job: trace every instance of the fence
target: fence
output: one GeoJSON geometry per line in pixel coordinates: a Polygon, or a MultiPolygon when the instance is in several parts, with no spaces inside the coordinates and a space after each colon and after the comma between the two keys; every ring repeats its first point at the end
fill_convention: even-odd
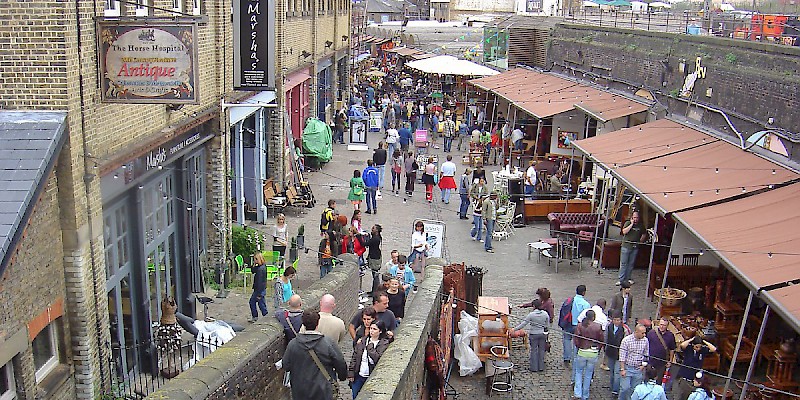
{"type": "Polygon", "coordinates": [[[573,15],[565,17],[568,22],[600,26],[695,35],[706,34],[713,36],[752,41],[767,42],[792,46],[800,46],[800,21],[795,17],[789,17],[781,15],[750,13],[735,14],[731,13],[711,14],[708,19],[695,12],[633,12],[629,10],[607,10],[588,7],[584,7],[573,15]]]}
{"type": "Polygon", "coordinates": [[[102,395],[102,400],[123,399],[142,399],[157,390],[166,382],[187,369],[222,345],[222,341],[216,338],[206,339],[193,338],[188,340],[176,336],[164,339],[159,338],[151,341],[136,343],[130,345],[108,344],[110,357],[108,361],[109,369],[112,373],[110,390],[102,395]]]}

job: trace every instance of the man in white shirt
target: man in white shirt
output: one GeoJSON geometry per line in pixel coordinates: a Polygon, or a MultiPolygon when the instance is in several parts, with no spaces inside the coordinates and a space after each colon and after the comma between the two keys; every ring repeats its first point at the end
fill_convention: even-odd
{"type": "Polygon", "coordinates": [[[386,132],[386,142],[388,147],[387,152],[388,159],[392,158],[394,153],[398,148],[397,144],[399,139],[399,133],[397,129],[393,128],[389,128],[386,132]]]}
{"type": "Polygon", "coordinates": [[[525,174],[524,183],[524,189],[525,197],[532,197],[534,192],[537,181],[537,173],[535,167],[535,160],[531,160],[525,174]]]}
{"type": "Polygon", "coordinates": [[[595,305],[588,309],[583,310],[579,315],[578,318],[579,323],[584,319],[588,310],[593,310],[595,314],[594,322],[600,324],[603,330],[605,330],[609,322],[608,318],[605,313],[604,310],[607,304],[605,299],[600,298],[595,305]]]}
{"type": "Polygon", "coordinates": [[[515,149],[518,150],[522,150],[523,146],[522,147],[523,143],[522,141],[524,137],[524,133],[522,129],[524,129],[524,126],[520,126],[519,128],[516,128],[512,131],[511,136],[511,140],[515,149]]]}

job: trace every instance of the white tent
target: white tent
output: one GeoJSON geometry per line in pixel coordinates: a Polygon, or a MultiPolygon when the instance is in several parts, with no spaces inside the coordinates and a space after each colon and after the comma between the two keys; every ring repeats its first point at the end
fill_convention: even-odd
{"type": "Polygon", "coordinates": [[[447,75],[466,76],[487,76],[500,74],[499,72],[487,67],[465,60],[459,59],[455,57],[447,55],[441,55],[411,62],[404,64],[408,67],[427,73],[447,75]]]}
{"type": "Polygon", "coordinates": [[[634,12],[647,12],[648,8],[648,4],[644,2],[640,1],[631,1],[631,10],[634,12]]]}
{"type": "Polygon", "coordinates": [[[599,7],[599,4],[589,0],[585,0],[582,2],[582,6],[585,7],[599,7]]]}
{"type": "Polygon", "coordinates": [[[666,8],[668,9],[672,8],[672,5],[668,3],[657,1],[655,2],[649,3],[649,7],[656,8],[666,8]]]}
{"type": "Polygon", "coordinates": [[[734,11],[735,9],[735,8],[732,4],[726,3],[722,3],[720,6],[720,10],[725,11],[734,11]]]}

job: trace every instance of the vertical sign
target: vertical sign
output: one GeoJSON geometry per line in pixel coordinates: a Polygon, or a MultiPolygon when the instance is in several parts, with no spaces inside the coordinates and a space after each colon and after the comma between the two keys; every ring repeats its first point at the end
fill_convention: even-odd
{"type": "Polygon", "coordinates": [[[234,61],[234,89],[251,91],[274,90],[275,84],[275,0],[233,0],[234,61]]]}

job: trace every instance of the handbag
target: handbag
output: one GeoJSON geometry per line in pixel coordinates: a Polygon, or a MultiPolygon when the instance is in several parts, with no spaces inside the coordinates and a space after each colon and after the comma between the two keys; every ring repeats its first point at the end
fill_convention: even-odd
{"type": "Polygon", "coordinates": [[[337,399],[339,398],[339,390],[338,386],[335,381],[333,381],[330,375],[325,367],[323,366],[316,353],[313,349],[307,349],[314,362],[317,366],[325,378],[332,386],[332,391],[333,395],[332,398],[337,399]]]}
{"type": "Polygon", "coordinates": [[[551,344],[549,340],[546,340],[545,345],[545,352],[548,352],[548,354],[551,350],[551,344]]]}
{"type": "Polygon", "coordinates": [[[362,196],[364,193],[364,187],[358,184],[353,188],[353,194],[356,196],[362,196]]]}

